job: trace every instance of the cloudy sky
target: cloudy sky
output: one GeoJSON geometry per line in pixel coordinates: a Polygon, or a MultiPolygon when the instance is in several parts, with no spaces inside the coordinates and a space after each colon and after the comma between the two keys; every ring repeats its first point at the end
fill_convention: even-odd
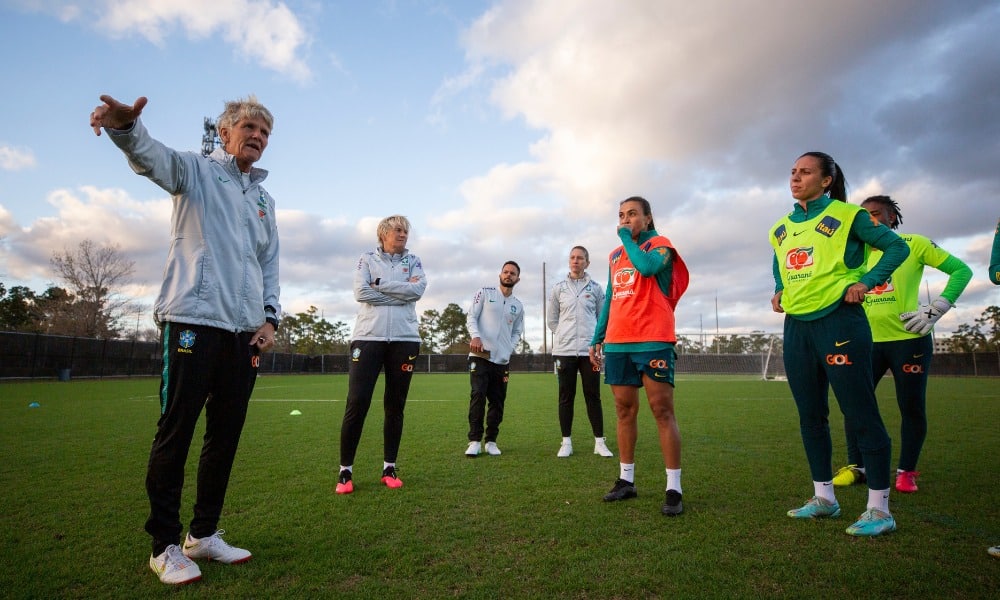
{"type": "MultiPolygon", "coordinates": [[[[204,117],[217,117],[224,101],[254,93],[276,115],[273,136],[259,166],[271,171],[265,186],[277,200],[282,250],[282,304],[292,314],[316,305],[327,319],[353,323],[352,271],[361,252],[374,246],[377,220],[401,212],[413,221],[409,248],[421,257],[430,283],[417,311],[469,304],[475,288],[496,282],[503,261],[517,260],[524,271],[516,292],[527,309],[528,342],[542,348],[542,289],[564,275],[569,248],[579,243],[591,249],[594,277],[606,283],[606,255],[614,246],[618,201],[634,194],[651,200],[658,230],[672,239],[692,271],[692,285],[678,308],[678,327],[685,333],[781,331],[781,317],[770,312],[772,254],[765,232],[791,205],[787,172],[804,150],[823,150],[835,156],[847,175],[853,203],[875,193],[890,193],[902,206],[905,231],[925,234],[973,267],[975,276],[956,308],[942,319],[939,331],[950,331],[1000,301],[1000,291],[985,280],[993,230],[1000,213],[1000,7],[995,0],[690,1],[396,0],[350,1],[274,0],[0,0],[0,77],[7,90],[0,100],[0,281],[41,291],[55,280],[48,259],[84,239],[117,244],[138,266],[131,294],[150,303],[158,290],[168,240],[170,200],[161,189],[130,171],[117,148],[88,128],[88,115],[104,92],[129,103],[142,94],[150,99],[142,118],[154,136],[175,149],[199,150],[204,117]]],[[[926,286],[934,297],[946,279],[930,270],[926,286]]]]}

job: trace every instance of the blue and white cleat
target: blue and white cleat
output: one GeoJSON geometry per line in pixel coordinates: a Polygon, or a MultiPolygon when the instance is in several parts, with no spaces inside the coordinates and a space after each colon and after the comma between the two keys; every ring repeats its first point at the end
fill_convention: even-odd
{"type": "Polygon", "coordinates": [[[846,529],[846,533],[850,535],[872,537],[891,532],[896,530],[896,524],[894,519],[891,514],[885,512],[875,508],[871,508],[861,515],[857,521],[846,529]]]}
{"type": "Polygon", "coordinates": [[[813,519],[818,518],[835,518],[840,516],[841,511],[838,503],[826,500],[817,496],[813,496],[805,505],[800,508],[787,511],[787,515],[792,518],[802,519],[809,518],[813,519]]]}

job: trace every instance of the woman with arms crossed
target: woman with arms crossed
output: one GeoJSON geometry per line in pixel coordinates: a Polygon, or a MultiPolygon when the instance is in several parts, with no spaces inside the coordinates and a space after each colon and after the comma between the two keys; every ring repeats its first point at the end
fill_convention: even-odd
{"type": "Polygon", "coordinates": [[[396,471],[396,460],[401,440],[405,405],[416,359],[419,353],[420,341],[415,305],[425,291],[427,283],[420,259],[406,248],[410,224],[406,216],[394,215],[381,220],[377,228],[378,247],[360,256],[354,279],[355,298],[360,304],[351,343],[351,361],[349,365],[349,386],[340,439],[340,470],[335,490],[337,494],[351,494],[354,490],[352,477],[354,460],[379,373],[385,370],[385,384],[383,403],[385,418],[383,429],[384,457],[381,481],[388,489],[397,489],[403,485],[396,471]]]}

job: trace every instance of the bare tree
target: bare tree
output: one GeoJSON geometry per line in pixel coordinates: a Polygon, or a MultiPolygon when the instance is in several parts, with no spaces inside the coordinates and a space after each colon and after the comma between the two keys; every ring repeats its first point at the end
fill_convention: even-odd
{"type": "Polygon", "coordinates": [[[81,242],[73,253],[67,249],[61,254],[53,254],[51,264],[57,274],[71,289],[75,296],[75,323],[73,335],[104,338],[117,337],[122,326],[121,320],[126,314],[135,312],[131,308],[129,299],[121,294],[121,288],[129,283],[136,264],[124,256],[117,245],[96,246],[92,240],[87,239],[81,242]]]}

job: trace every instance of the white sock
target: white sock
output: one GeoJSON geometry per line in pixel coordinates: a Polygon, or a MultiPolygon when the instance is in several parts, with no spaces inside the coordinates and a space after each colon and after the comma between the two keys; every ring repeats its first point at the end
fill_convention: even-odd
{"type": "Polygon", "coordinates": [[[891,514],[889,510],[889,489],[879,490],[875,490],[869,489],[867,508],[870,509],[874,508],[889,514],[891,514]]]}
{"type": "Polygon", "coordinates": [[[347,470],[347,471],[352,473],[353,471],[353,465],[346,465],[348,466],[341,465],[340,467],[340,471],[347,470]]]}
{"type": "Polygon", "coordinates": [[[814,481],[814,495],[830,502],[836,504],[837,502],[834,492],[834,487],[832,481],[822,482],[814,481]]]}
{"type": "Polygon", "coordinates": [[[620,463],[620,479],[624,480],[630,483],[634,483],[634,463],[627,464],[625,463],[620,463]]]}
{"type": "Polygon", "coordinates": [[[395,463],[393,461],[392,463],[388,462],[384,462],[383,465],[383,470],[390,467],[395,467],[395,463]]]}
{"type": "Polygon", "coordinates": [[[682,494],[681,483],[681,469],[666,469],[667,483],[666,490],[674,490],[682,494]]]}
{"type": "Polygon", "coordinates": [[[562,439],[562,443],[565,444],[571,445],[572,443],[571,437],[563,437],[562,439]]]}

